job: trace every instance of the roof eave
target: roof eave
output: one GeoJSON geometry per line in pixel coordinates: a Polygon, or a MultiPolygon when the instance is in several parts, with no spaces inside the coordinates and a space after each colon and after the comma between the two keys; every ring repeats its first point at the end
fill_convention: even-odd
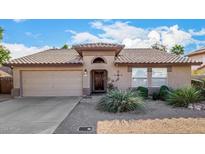
{"type": "Polygon", "coordinates": [[[57,64],[53,63],[35,63],[37,64],[33,63],[32,64],[30,63],[17,64],[11,63],[5,63],[7,64],[3,64],[3,66],[11,67],[15,66],[16,67],[43,67],[41,66],[55,67],[70,66],[81,66],[84,64],[82,63],[55,63],[57,64]]]}
{"type": "Polygon", "coordinates": [[[194,62],[190,63],[186,62],[182,63],[139,63],[135,62],[137,63],[131,62],[115,62],[116,65],[151,65],[149,66],[154,65],[170,65],[168,66],[175,65],[175,66],[178,65],[176,66],[185,65],[200,65],[203,63],[201,62],[194,62]]]}

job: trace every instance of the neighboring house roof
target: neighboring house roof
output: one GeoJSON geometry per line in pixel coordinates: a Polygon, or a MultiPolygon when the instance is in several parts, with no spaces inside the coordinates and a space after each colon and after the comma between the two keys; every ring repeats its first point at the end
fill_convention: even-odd
{"type": "Polygon", "coordinates": [[[0,71],[0,77],[11,77],[13,76],[1,70],[0,71]]]}
{"type": "MultiPolygon", "coordinates": [[[[198,65],[202,64],[201,62],[194,60],[191,59],[187,57],[178,56],[173,54],[153,49],[145,48],[135,48],[133,49],[122,49],[120,53],[116,56],[115,63],[118,64],[183,64],[198,65]]],[[[50,49],[45,51],[34,54],[20,58],[14,59],[4,64],[9,66],[18,65],[42,65],[42,64],[46,65],[71,64],[83,64],[83,61],[82,56],[79,55],[79,52],[75,52],[77,51],[73,49],[50,49]]],[[[80,45],[77,47],[83,46],[83,48],[89,46],[89,48],[93,48],[97,46],[101,48],[105,47],[115,47],[115,45],[113,44],[104,44],[100,43],[102,44],[92,44],[80,45]]],[[[75,48],[76,46],[72,47],[75,48]]]]}
{"type": "Polygon", "coordinates": [[[189,57],[202,54],[205,54],[205,48],[201,48],[201,49],[195,51],[188,54],[187,56],[189,57]]]}
{"type": "Polygon", "coordinates": [[[12,76],[12,72],[11,68],[3,66],[1,67],[0,68],[0,77],[11,77],[12,76]]]}
{"type": "Polygon", "coordinates": [[[205,68],[205,65],[204,64],[199,67],[196,69],[199,70],[205,68]]]}
{"type": "Polygon", "coordinates": [[[75,50],[82,56],[82,51],[115,51],[115,53],[117,56],[120,52],[125,46],[125,45],[110,43],[89,43],[85,44],[80,44],[74,45],[71,47],[75,50]]]}

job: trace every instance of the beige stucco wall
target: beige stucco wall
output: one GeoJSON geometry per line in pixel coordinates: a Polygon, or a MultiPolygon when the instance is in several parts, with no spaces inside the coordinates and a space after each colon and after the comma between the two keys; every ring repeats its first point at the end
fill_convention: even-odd
{"type": "Polygon", "coordinates": [[[116,82],[116,86],[120,89],[125,90],[131,87],[132,83],[132,72],[130,71],[128,71],[128,66],[115,66],[117,67],[117,71],[118,69],[121,76],[119,77],[119,81],[116,82]]]}
{"type": "Polygon", "coordinates": [[[168,85],[173,88],[175,89],[178,88],[191,85],[191,66],[174,66],[173,65],[172,70],[171,72],[168,72],[168,85]]]}

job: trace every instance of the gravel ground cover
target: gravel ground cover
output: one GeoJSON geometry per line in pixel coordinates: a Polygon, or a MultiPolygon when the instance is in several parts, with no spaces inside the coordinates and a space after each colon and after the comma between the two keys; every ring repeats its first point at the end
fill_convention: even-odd
{"type": "Polygon", "coordinates": [[[80,102],[58,127],[55,131],[54,133],[61,134],[85,134],[96,133],[96,129],[97,123],[98,121],[111,120],[142,120],[151,119],[178,118],[205,118],[205,111],[201,111],[193,110],[185,108],[174,108],[165,104],[165,102],[161,101],[146,100],[145,103],[145,107],[144,111],[139,111],[124,113],[111,113],[103,112],[96,110],[96,106],[98,102],[101,97],[99,96],[95,96],[95,97],[84,99],[80,102]],[[89,127],[87,131],[83,128],[82,130],[80,127],[89,127]],[[80,128],[81,131],[79,131],[80,128]]]}
{"type": "Polygon", "coordinates": [[[127,121],[123,120],[103,121],[98,121],[97,126],[97,133],[102,134],[126,134],[130,133],[141,134],[194,134],[205,133],[205,118],[174,118],[170,119],[164,118],[166,119],[159,119],[149,120],[151,119],[145,120],[133,120],[127,121]]]}

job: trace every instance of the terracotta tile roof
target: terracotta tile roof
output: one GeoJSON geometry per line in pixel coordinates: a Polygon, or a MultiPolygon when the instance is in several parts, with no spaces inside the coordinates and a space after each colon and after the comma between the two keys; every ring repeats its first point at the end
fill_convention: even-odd
{"type": "Polygon", "coordinates": [[[186,55],[189,57],[196,55],[203,54],[205,54],[205,48],[201,48],[201,49],[194,51],[186,55]]]}
{"type": "MultiPolygon", "coordinates": [[[[202,64],[202,63],[191,59],[186,57],[183,57],[168,53],[152,49],[147,49],[143,48],[143,49],[138,48],[136,49],[123,49],[117,57],[116,56],[115,63],[118,64],[186,64],[197,65],[202,64]]],[[[46,64],[50,65],[50,64],[54,65],[63,64],[83,64],[83,60],[81,56],[73,49],[51,49],[44,51],[34,54],[20,58],[15,59],[3,64],[8,66],[19,65],[37,65],[46,64]]]]}
{"type": "Polygon", "coordinates": [[[82,64],[83,62],[81,57],[76,51],[69,49],[51,49],[44,51],[30,55],[24,57],[11,60],[4,64],[5,65],[10,65],[27,64],[82,64]]]}
{"type": "Polygon", "coordinates": [[[169,53],[153,49],[145,48],[141,48],[143,49],[137,48],[139,49],[123,49],[115,61],[116,64],[188,64],[197,65],[202,64],[201,62],[194,60],[191,59],[187,57],[178,56],[174,54],[169,53]]]}
{"type": "Polygon", "coordinates": [[[82,55],[82,51],[99,51],[97,50],[106,51],[115,51],[116,55],[118,55],[121,50],[125,47],[125,45],[110,43],[88,43],[86,44],[80,44],[74,45],[73,44],[72,49],[74,49],[81,55],[82,55]]]}

